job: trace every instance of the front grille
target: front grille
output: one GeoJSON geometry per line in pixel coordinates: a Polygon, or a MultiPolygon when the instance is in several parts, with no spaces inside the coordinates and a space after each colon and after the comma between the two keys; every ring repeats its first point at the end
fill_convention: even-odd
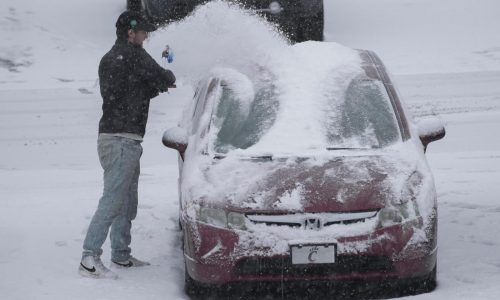
{"type": "Polygon", "coordinates": [[[256,224],[261,224],[294,227],[301,227],[307,229],[320,229],[324,227],[339,224],[349,224],[363,222],[376,216],[379,210],[372,210],[370,211],[346,212],[305,213],[286,214],[278,215],[247,214],[246,217],[252,222],[256,224]]]}
{"type": "Polygon", "coordinates": [[[270,275],[297,276],[328,276],[338,274],[377,272],[390,272],[393,268],[392,263],[388,257],[382,256],[339,256],[336,263],[332,264],[319,264],[293,265],[290,257],[271,257],[249,258],[243,258],[237,262],[236,269],[238,275],[256,275],[261,276],[270,275]]]}

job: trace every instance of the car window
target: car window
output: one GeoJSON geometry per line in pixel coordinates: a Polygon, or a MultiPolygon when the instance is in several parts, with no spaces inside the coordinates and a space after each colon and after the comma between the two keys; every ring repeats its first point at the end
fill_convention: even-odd
{"type": "Polygon", "coordinates": [[[276,88],[273,83],[267,82],[258,88],[249,109],[244,109],[239,98],[237,93],[228,86],[222,86],[222,92],[215,113],[212,124],[217,132],[214,144],[214,150],[218,153],[226,153],[232,149],[246,149],[258,142],[262,135],[271,127],[275,120],[279,105],[276,95],[276,88]]]}
{"type": "Polygon", "coordinates": [[[200,124],[200,120],[205,113],[207,103],[209,98],[218,84],[218,79],[212,79],[208,81],[199,94],[195,108],[193,114],[193,125],[192,129],[194,134],[197,131],[200,124]]]}
{"type": "Polygon", "coordinates": [[[193,109],[191,118],[194,118],[196,111],[196,107],[197,107],[200,100],[200,92],[202,89],[202,87],[197,87],[193,97],[193,101],[195,101],[195,104],[194,109],[193,109]]]}
{"type": "Polygon", "coordinates": [[[334,114],[334,117],[327,119],[327,136],[330,147],[359,148],[372,148],[384,147],[394,143],[400,140],[400,134],[398,124],[386,90],[382,82],[378,80],[371,79],[361,76],[352,80],[345,91],[345,97],[338,107],[339,114],[334,114]]]}

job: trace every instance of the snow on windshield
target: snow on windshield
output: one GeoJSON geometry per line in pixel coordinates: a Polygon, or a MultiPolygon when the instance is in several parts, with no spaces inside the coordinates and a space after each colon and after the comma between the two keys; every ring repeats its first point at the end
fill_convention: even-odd
{"type": "Polygon", "coordinates": [[[267,66],[260,68],[266,71],[266,80],[259,80],[263,71],[248,75],[256,79],[256,92],[248,110],[248,95],[245,91],[249,82],[248,77],[234,74],[231,84],[223,85],[219,100],[216,106],[212,129],[216,137],[213,143],[215,153],[226,153],[232,150],[245,155],[282,154],[296,154],[344,148],[377,148],[386,146],[398,141],[400,136],[398,126],[387,94],[382,82],[368,77],[362,68],[358,52],[333,43],[309,42],[295,45],[271,54],[267,66]],[[243,86],[235,84],[236,77],[243,81],[243,86]],[[242,98],[242,91],[246,98],[242,98]]]}
{"type": "MultiPolygon", "coordinates": [[[[244,78],[245,85],[255,86],[256,91],[249,100],[250,94],[240,91],[241,83],[236,84],[234,78],[230,81],[223,78],[222,89],[212,119],[211,130],[213,138],[213,146],[216,153],[226,153],[231,150],[236,149],[245,149],[257,143],[264,133],[274,124],[279,107],[279,103],[277,95],[277,89],[272,74],[262,69],[259,78],[253,83],[246,76],[242,75],[238,76],[244,78]]],[[[232,72],[223,74],[235,77],[232,72]]]]}

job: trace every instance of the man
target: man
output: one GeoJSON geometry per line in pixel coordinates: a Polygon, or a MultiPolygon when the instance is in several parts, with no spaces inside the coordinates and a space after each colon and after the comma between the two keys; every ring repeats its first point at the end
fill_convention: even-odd
{"type": "Polygon", "coordinates": [[[129,246],[131,242],[131,221],[136,217],[138,201],[138,180],[140,171],[139,162],[142,152],[141,144],[145,131],[150,99],[174,86],[175,80],[173,73],[160,67],[150,55],[143,49],[142,45],[148,34],[156,29],[154,25],[147,22],[139,13],[127,11],[120,15],[116,23],[117,40],[111,50],[103,56],[99,66],[100,89],[103,100],[103,114],[99,124],[98,151],[100,162],[104,170],[104,190],[96,211],[91,221],[83,246],[82,259],[79,268],[79,273],[84,276],[98,278],[106,277],[116,278],[115,274],[104,266],[100,258],[103,244],[109,231],[112,251],[111,266],[122,268],[142,267],[149,264],[133,257],[129,246]]]}

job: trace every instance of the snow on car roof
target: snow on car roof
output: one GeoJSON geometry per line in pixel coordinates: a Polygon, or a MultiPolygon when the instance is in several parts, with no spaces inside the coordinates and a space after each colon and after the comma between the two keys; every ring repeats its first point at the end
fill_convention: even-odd
{"type": "Polygon", "coordinates": [[[275,123],[266,135],[254,146],[249,151],[259,152],[263,150],[268,152],[276,149],[275,145],[280,145],[279,149],[285,148],[307,150],[303,147],[319,147],[326,144],[324,133],[324,126],[320,116],[324,116],[324,111],[332,95],[343,92],[353,77],[361,72],[361,59],[357,51],[335,43],[307,42],[293,45],[287,49],[272,54],[272,58],[269,63],[269,67],[275,74],[277,79],[276,83],[279,91],[280,109],[275,123]],[[309,141],[307,146],[303,143],[305,138],[309,141]]]}

